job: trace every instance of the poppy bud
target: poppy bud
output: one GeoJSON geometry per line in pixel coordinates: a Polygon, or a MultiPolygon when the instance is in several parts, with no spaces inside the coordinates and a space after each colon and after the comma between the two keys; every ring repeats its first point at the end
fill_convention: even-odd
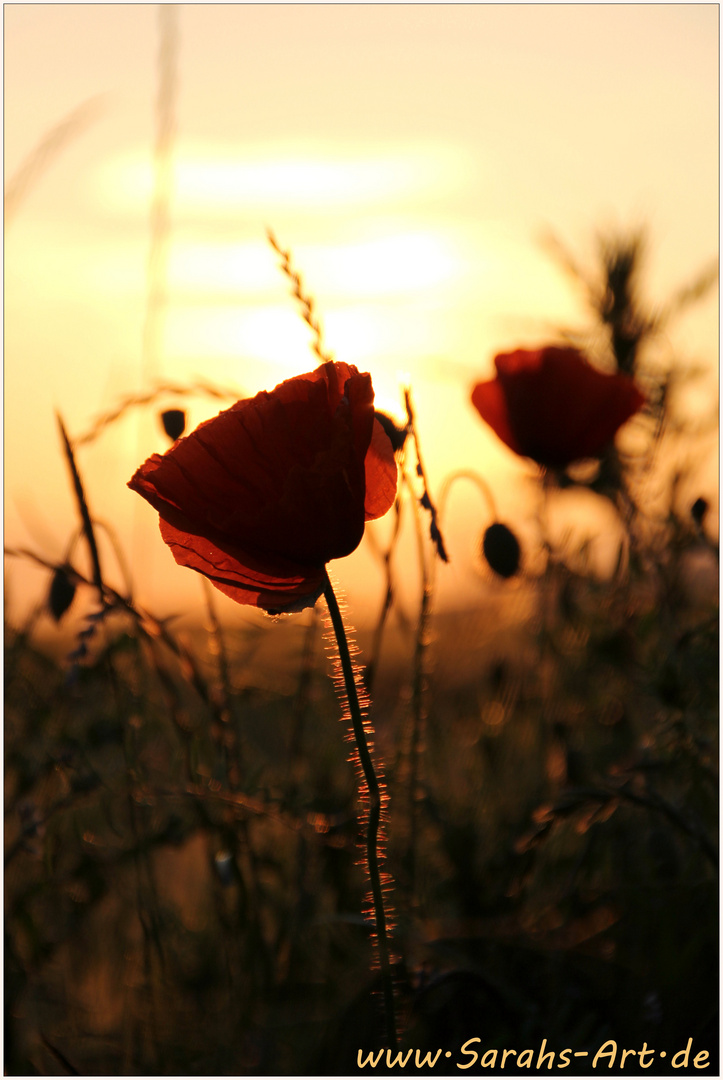
{"type": "Polygon", "coordinates": [[[698,497],[692,505],[690,512],[694,522],[697,526],[701,527],[704,518],[708,509],[708,501],[702,497],[698,497]]]}
{"type": "Polygon", "coordinates": [[[57,623],[62,617],[71,605],[75,595],[76,585],[71,581],[65,568],[57,567],[54,573],[49,593],[48,604],[51,614],[57,623]]]}
{"type": "Polygon", "coordinates": [[[403,447],[407,437],[408,431],[406,425],[401,427],[397,425],[393,418],[382,412],[375,410],[375,417],[381,425],[389,438],[395,453],[403,447]]]}
{"type": "Polygon", "coordinates": [[[170,440],[176,441],[183,433],[185,429],[186,421],[185,411],[180,409],[167,409],[160,416],[164,430],[170,440]]]}
{"type": "Polygon", "coordinates": [[[520,562],[520,545],[515,535],[509,527],[497,521],[486,529],[482,543],[482,550],[486,560],[493,571],[501,577],[506,579],[512,577],[518,571],[520,562]]]}

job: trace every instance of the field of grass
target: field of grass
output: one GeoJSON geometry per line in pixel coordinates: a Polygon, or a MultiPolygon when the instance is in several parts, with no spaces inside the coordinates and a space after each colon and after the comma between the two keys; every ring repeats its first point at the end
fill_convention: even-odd
{"type": "MultiPolygon", "coordinates": [[[[73,659],[58,662],[38,648],[32,625],[6,628],[5,1074],[348,1074],[380,1046],[379,978],[371,968],[370,926],[360,915],[365,890],[354,779],[324,647],[324,606],[242,631],[219,626],[211,597],[205,628],[162,623],[106,587],[103,607],[91,582],[79,586],[70,612],[84,611],[73,659]]],[[[514,609],[506,604],[504,588],[480,608],[435,616],[432,596],[420,625],[400,627],[391,608],[374,677],[372,713],[390,797],[387,864],[394,879],[396,994],[401,1050],[443,1051],[433,1071],[454,1072],[466,1041],[479,1051],[538,1048],[589,1052],[574,1068],[585,1073],[596,1051],[610,1039],[621,1049],[656,1048],[656,1074],[693,1038],[693,1054],[709,1051],[711,1072],[717,1068],[718,920],[718,683],[717,548],[706,532],[705,509],[645,520],[625,571],[603,584],[552,554],[543,576],[518,584],[514,609]]],[[[375,649],[372,631],[359,635],[361,665],[375,649]]],[[[62,608],[63,575],[56,572],[54,603],[62,608]]],[[[626,1060],[625,1072],[641,1071],[637,1057],[626,1060]]]]}

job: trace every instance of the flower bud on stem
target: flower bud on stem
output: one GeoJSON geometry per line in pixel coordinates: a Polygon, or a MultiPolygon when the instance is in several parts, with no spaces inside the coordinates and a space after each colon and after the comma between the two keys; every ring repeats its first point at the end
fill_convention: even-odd
{"type": "Polygon", "coordinates": [[[366,739],[364,720],[358,694],[355,675],[340,609],[326,570],[323,590],[338,648],[347,699],[360,765],[367,788],[368,806],[366,841],[366,861],[371,887],[378,953],[382,978],[384,1009],[389,1047],[394,1053],[397,1049],[397,1040],[394,995],[387,923],[379,864],[379,831],[382,808],[382,796],[380,786],[366,739]]]}

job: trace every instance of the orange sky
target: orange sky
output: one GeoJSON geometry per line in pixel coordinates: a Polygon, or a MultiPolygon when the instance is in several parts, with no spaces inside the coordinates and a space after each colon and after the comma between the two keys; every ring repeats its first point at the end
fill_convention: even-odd
{"type": "MultiPolygon", "coordinates": [[[[315,365],[308,337],[264,234],[268,225],[289,249],[322,318],[327,345],[337,357],[371,371],[381,403],[400,410],[400,381],[411,381],[428,472],[435,489],[455,467],[482,470],[508,519],[529,517],[523,466],[484,429],[468,402],[470,383],[490,373],[494,352],[547,340],[555,326],[583,323],[581,299],[538,244],[541,231],[552,228],[579,256],[591,258],[598,230],[647,225],[650,239],[647,285],[651,301],[662,301],[718,253],[718,8],[714,5],[194,5],[181,7],[168,273],[169,300],[156,370],[142,364],[159,36],[158,9],[146,5],[6,5],[5,10],[5,185],[48,132],[90,98],[97,110],[39,173],[5,221],[5,452],[6,540],[60,558],[75,528],[75,513],[54,425],[56,408],[75,437],[126,394],[147,389],[150,376],[181,382],[200,377],[250,394],[315,365]]],[[[152,415],[133,413],[78,453],[94,515],[113,524],[127,552],[144,553],[132,567],[141,593],[158,608],[201,603],[199,581],[173,565],[157,533],[154,513],[124,486],[142,458],[167,446],[152,415]]],[[[481,596],[485,583],[473,573],[470,537],[485,526],[483,506],[461,490],[452,508],[453,564],[439,575],[442,597],[481,596]]],[[[712,296],[676,327],[665,347],[709,366],[704,401],[717,396],[717,296],[712,296]]],[[[361,580],[372,558],[363,552],[336,569],[355,604],[377,589],[361,580]]],[[[14,566],[8,588],[13,611],[46,586],[40,575],[19,577],[14,566]]],[[[188,404],[192,424],[218,410],[201,396],[188,404]]]]}

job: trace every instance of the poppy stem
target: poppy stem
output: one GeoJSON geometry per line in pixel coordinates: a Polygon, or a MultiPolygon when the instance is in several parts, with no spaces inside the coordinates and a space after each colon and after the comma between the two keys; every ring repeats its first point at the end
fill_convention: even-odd
{"type": "Polygon", "coordinates": [[[397,1046],[394,993],[390,956],[389,940],[380,869],[379,844],[379,833],[382,805],[382,793],[366,738],[365,725],[358,693],[354,669],[341,613],[330,579],[325,570],[324,585],[324,595],[328,608],[337,644],[347,698],[359,760],[368,793],[368,810],[366,840],[366,859],[371,888],[378,952],[382,977],[384,1008],[388,1041],[392,1051],[396,1052],[397,1046]]]}

